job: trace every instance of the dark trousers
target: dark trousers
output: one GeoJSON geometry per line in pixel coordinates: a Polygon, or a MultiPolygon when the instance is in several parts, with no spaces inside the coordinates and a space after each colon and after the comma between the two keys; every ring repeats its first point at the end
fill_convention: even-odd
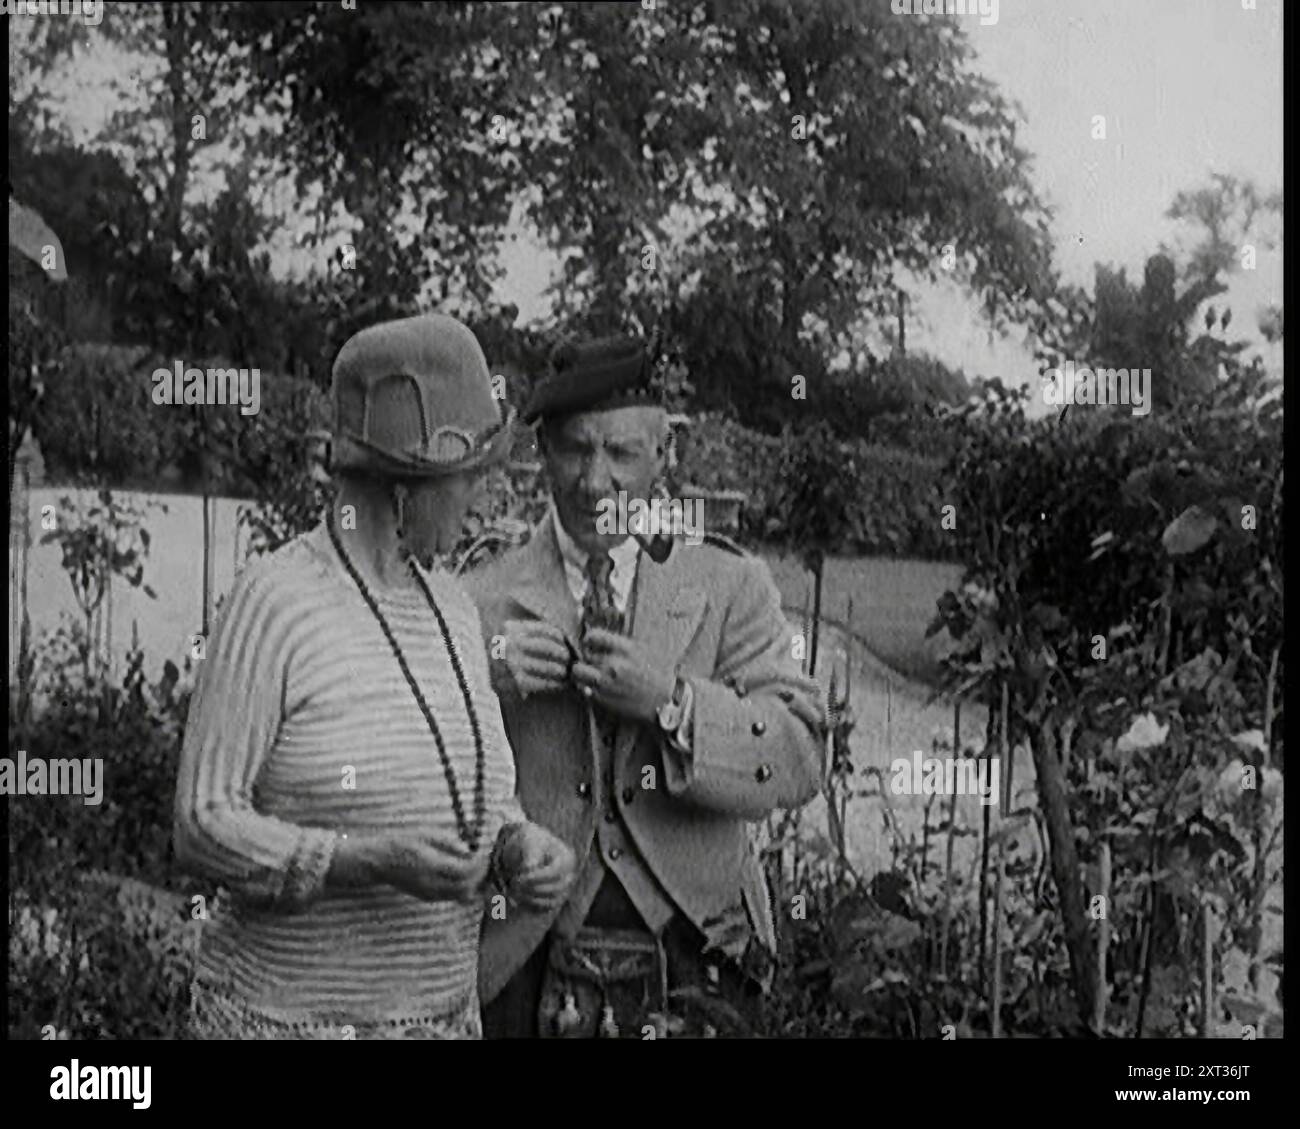
{"type": "MultiPolygon", "coordinates": [[[[683,1021],[682,1034],[703,1034],[710,1028],[720,1035],[748,1035],[756,1031],[761,995],[759,988],[731,963],[703,956],[704,936],[687,920],[679,916],[667,926],[662,938],[667,964],[670,1012],[683,1021]]],[[[484,1038],[540,1038],[539,1011],[553,941],[549,935],[498,995],[483,1010],[484,1038]]],[[[623,888],[613,876],[607,874],[584,924],[590,928],[645,931],[644,925],[623,888]]],[[[644,1017],[634,1008],[620,1016],[622,1034],[640,1039],[644,1017]]],[[[652,996],[658,991],[653,984],[646,984],[647,994],[652,996]]]]}

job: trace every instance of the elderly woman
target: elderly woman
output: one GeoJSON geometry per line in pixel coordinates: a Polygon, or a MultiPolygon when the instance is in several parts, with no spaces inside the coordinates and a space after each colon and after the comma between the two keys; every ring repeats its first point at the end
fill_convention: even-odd
{"type": "Polygon", "coordinates": [[[451,317],[428,315],[375,326],[349,339],[335,361],[332,466],[341,487],[322,525],[243,569],[228,599],[200,673],[185,736],[176,798],[175,845],[181,863],[231,890],[229,900],[203,930],[192,996],[192,1031],[200,1038],[480,1038],[476,985],[479,932],[486,903],[494,915],[549,912],[563,900],[572,877],[573,855],[556,837],[526,819],[515,799],[515,769],[489,678],[477,612],[461,588],[432,558],[453,545],[467,510],[480,500],[482,474],[508,453],[511,418],[499,412],[482,352],[471,331],[451,317]]]}

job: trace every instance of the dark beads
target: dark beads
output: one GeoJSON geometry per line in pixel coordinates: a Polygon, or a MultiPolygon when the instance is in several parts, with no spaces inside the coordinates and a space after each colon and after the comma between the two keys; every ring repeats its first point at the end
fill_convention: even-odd
{"type": "Polygon", "coordinates": [[[423,577],[413,561],[407,562],[437,620],[466,709],[475,745],[474,823],[472,827],[468,824],[452,766],[434,716],[409,667],[394,634],[365,583],[344,550],[336,529],[332,510],[327,517],[327,527],[332,542],[346,570],[358,588],[382,630],[393,651],[401,671],[432,734],[447,782],[459,836],[472,852],[478,850],[485,819],[485,750],[479,723],[460,659],[444,617],[423,577]]]}

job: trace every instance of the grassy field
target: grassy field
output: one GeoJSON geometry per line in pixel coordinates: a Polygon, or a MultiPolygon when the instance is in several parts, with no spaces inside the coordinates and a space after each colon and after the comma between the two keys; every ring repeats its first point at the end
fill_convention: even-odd
{"type": "MultiPolygon", "coordinates": [[[[823,582],[822,615],[825,621],[848,628],[877,658],[907,678],[932,685],[937,683],[938,671],[933,640],[925,640],[925,629],[936,613],[936,600],[945,590],[960,583],[961,565],[890,558],[834,558],[827,560],[823,582]],[[848,623],[850,598],[852,602],[852,624],[848,623]]],[[[812,577],[797,558],[766,555],[787,611],[798,616],[811,603],[812,577]]]]}
{"type": "MultiPolygon", "coordinates": [[[[880,783],[871,770],[882,772],[888,789],[891,762],[918,749],[929,756],[936,738],[951,744],[954,713],[951,699],[933,698],[939,672],[934,645],[944,634],[926,641],[925,630],[935,613],[937,597],[960,581],[960,565],[880,558],[828,560],[823,587],[823,620],[817,671],[820,681],[834,668],[840,686],[847,663],[852,669],[852,707],[857,720],[849,741],[855,770],[855,796],[847,811],[846,838],[851,860],[865,878],[890,867],[896,842],[923,842],[926,806],[931,803],[930,823],[940,822],[938,797],[880,794],[880,783]],[[848,625],[850,597],[852,604],[851,632],[848,625]]],[[[812,577],[796,558],[765,555],[792,621],[799,621],[810,601],[812,577]]],[[[966,702],[960,718],[962,746],[982,746],[987,718],[985,709],[966,702]]],[[[1034,805],[1033,771],[1027,755],[1017,756],[1013,774],[1015,806],[1034,805]]],[[[976,797],[958,796],[955,807],[956,825],[969,830],[982,825],[983,809],[976,797]]],[[[954,862],[959,875],[971,877],[978,837],[958,838],[954,862]]],[[[818,798],[807,809],[805,824],[814,833],[823,833],[827,825],[825,801],[818,798]]],[[[1036,847],[1034,832],[1026,827],[1020,848],[1032,854],[1036,847]]]]}

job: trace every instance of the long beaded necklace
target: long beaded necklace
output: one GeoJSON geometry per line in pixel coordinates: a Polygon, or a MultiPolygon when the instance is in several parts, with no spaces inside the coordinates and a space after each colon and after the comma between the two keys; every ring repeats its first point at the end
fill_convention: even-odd
{"type": "Polygon", "coordinates": [[[414,677],[392,630],[364,581],[345,551],[336,528],[333,510],[327,515],[327,528],[332,543],[342,562],[379,624],[396,658],[397,662],[435,741],[448,786],[460,838],[472,852],[476,852],[480,843],[485,817],[485,751],[479,722],[459,657],[446,622],[426,582],[413,561],[408,559],[408,565],[436,618],[464,701],[475,744],[474,825],[467,824],[457,782],[438,726],[430,708],[414,677]]]}

